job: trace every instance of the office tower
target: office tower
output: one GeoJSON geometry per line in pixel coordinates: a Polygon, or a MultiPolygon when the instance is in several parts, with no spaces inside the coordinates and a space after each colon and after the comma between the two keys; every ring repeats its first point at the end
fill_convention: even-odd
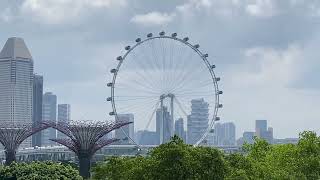
{"type": "Polygon", "coordinates": [[[251,144],[255,143],[254,142],[254,134],[256,133],[252,132],[244,132],[243,134],[243,138],[244,142],[251,144]]]}
{"type": "MultiPolygon", "coordinates": [[[[70,107],[71,108],[70,104],[58,104],[58,117],[57,121],[63,123],[69,124],[71,115],[71,111],[70,107]]],[[[57,137],[62,139],[63,138],[67,138],[65,137],[67,136],[62,133],[58,131],[57,133],[57,137]]]]}
{"type": "Polygon", "coordinates": [[[268,129],[267,124],[267,120],[256,120],[256,130],[255,135],[259,138],[260,138],[264,139],[270,143],[272,143],[273,139],[273,130],[270,126],[268,129]]]}
{"type": "Polygon", "coordinates": [[[183,118],[179,118],[179,119],[175,121],[175,134],[179,136],[185,143],[186,141],[186,133],[184,129],[184,123],[183,118]]]}
{"type": "Polygon", "coordinates": [[[267,120],[256,120],[255,128],[256,136],[259,137],[261,136],[261,132],[263,132],[267,131],[267,120]]]}
{"type": "Polygon", "coordinates": [[[145,130],[141,130],[136,133],[136,141],[137,141],[139,145],[157,145],[159,144],[159,140],[156,132],[152,131],[145,130]]]}
{"type": "Polygon", "coordinates": [[[215,131],[214,144],[220,146],[230,146],[235,145],[236,142],[235,137],[235,127],[234,123],[230,122],[226,122],[228,123],[219,123],[215,124],[215,131]]]}
{"type": "Polygon", "coordinates": [[[208,119],[209,113],[208,115],[209,110],[208,108],[209,104],[202,99],[195,99],[191,100],[191,114],[188,116],[187,121],[187,143],[190,144],[195,144],[200,139],[207,129],[208,127],[208,119]]]}
{"type": "Polygon", "coordinates": [[[131,144],[133,143],[131,139],[129,138],[134,139],[134,120],[134,115],[132,114],[118,114],[116,121],[123,122],[133,122],[133,123],[132,123],[128,125],[124,126],[121,128],[115,130],[115,138],[119,139],[121,140],[115,143],[118,144],[131,144]],[[130,138],[126,137],[129,136],[130,138]]]}
{"type": "Polygon", "coordinates": [[[168,108],[164,106],[163,109],[163,113],[160,107],[156,112],[156,129],[157,135],[159,138],[159,143],[161,138],[160,136],[162,130],[162,143],[165,143],[169,141],[171,137],[172,128],[171,124],[173,124],[171,116],[169,112],[168,113],[168,108]],[[162,128],[164,129],[161,129],[161,121],[162,123],[162,128]],[[164,117],[163,119],[162,117],[162,113],[164,117]]]}
{"type": "MultiPolygon", "coordinates": [[[[43,77],[39,75],[34,75],[33,84],[33,117],[32,122],[33,120],[33,125],[37,125],[41,123],[42,119],[42,107],[43,89],[43,77]]],[[[42,146],[41,139],[41,132],[38,132],[32,136],[32,146],[42,146]]]]}
{"type": "Polygon", "coordinates": [[[231,145],[231,146],[236,144],[236,138],[235,136],[236,132],[236,128],[234,123],[230,122],[226,123],[223,124],[225,130],[224,139],[224,145],[231,145]]]}
{"type": "MultiPolygon", "coordinates": [[[[47,121],[56,122],[56,114],[57,100],[57,96],[55,95],[51,92],[47,92],[43,95],[43,99],[42,116],[43,121],[47,121]]],[[[57,138],[57,134],[55,129],[51,128],[49,128],[42,131],[42,145],[44,146],[48,146],[55,145],[57,144],[48,139],[52,139],[57,138]]]]}
{"type": "MultiPolygon", "coordinates": [[[[21,38],[13,37],[8,39],[0,53],[0,123],[11,123],[15,124],[26,123],[32,123],[32,112],[33,80],[33,59],[23,39],[21,38]]],[[[31,137],[22,143],[20,147],[31,147],[31,137]]]]}

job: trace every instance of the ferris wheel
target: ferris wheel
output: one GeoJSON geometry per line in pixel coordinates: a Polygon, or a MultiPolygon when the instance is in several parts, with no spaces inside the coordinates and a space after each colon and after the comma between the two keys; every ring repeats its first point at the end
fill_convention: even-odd
{"type": "MultiPolygon", "coordinates": [[[[212,130],[214,123],[220,119],[217,115],[219,108],[222,108],[222,104],[219,104],[219,97],[223,92],[219,90],[218,83],[221,79],[216,76],[214,70],[216,66],[208,61],[208,54],[199,51],[200,45],[190,43],[189,37],[179,38],[176,33],[167,36],[162,30],[159,35],[147,34],[145,39],[137,38],[134,45],[125,47],[123,55],[116,58],[118,65],[110,71],[113,75],[112,81],[106,85],[111,88],[111,96],[106,99],[111,102],[113,111],[109,113],[117,120],[121,119],[125,113],[134,116],[134,122],[135,132],[151,132],[150,136],[154,134],[159,144],[167,142],[169,138],[182,129],[186,131],[186,140],[188,144],[198,145],[206,140],[208,133],[212,130]]],[[[123,131],[130,140],[139,146],[139,143],[131,136],[127,133],[123,131]]]]}

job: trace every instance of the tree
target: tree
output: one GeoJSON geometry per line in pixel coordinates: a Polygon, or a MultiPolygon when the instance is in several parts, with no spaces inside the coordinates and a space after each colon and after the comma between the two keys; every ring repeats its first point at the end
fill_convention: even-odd
{"type": "Polygon", "coordinates": [[[221,152],[217,149],[206,147],[195,147],[184,144],[182,140],[178,136],[174,136],[170,142],[161,145],[153,149],[147,157],[138,156],[136,157],[114,157],[101,164],[94,168],[93,179],[125,179],[166,180],[210,179],[216,180],[224,179],[226,172],[226,166],[221,152]]]}
{"type": "Polygon", "coordinates": [[[61,163],[57,163],[46,161],[48,162],[33,162],[29,164],[25,163],[17,163],[13,162],[10,166],[5,166],[1,168],[0,169],[0,179],[14,179],[21,180],[25,179],[36,180],[50,180],[54,179],[69,180],[82,180],[82,178],[77,170],[68,165],[62,165],[61,163]]]}

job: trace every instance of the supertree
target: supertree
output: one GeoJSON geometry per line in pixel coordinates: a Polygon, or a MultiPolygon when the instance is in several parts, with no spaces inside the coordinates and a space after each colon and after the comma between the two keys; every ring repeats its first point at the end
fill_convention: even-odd
{"type": "Polygon", "coordinates": [[[4,147],[6,160],[5,165],[9,165],[14,161],[16,160],[16,152],[21,143],[28,138],[34,134],[49,127],[48,125],[44,124],[40,124],[34,125],[31,123],[24,123],[20,124],[12,123],[0,123],[0,142],[4,147]]]}
{"type": "Polygon", "coordinates": [[[108,139],[103,137],[110,132],[123,126],[124,126],[129,124],[133,122],[120,122],[112,123],[104,122],[82,121],[72,121],[68,123],[60,122],[56,123],[48,122],[43,122],[51,127],[56,129],[67,136],[67,138],[61,139],[49,139],[51,140],[65,146],[69,149],[75,153],[78,158],[79,162],[79,171],[81,176],[85,178],[89,178],[90,174],[91,160],[96,151],[107,145],[119,140],[120,139],[108,139]]]}

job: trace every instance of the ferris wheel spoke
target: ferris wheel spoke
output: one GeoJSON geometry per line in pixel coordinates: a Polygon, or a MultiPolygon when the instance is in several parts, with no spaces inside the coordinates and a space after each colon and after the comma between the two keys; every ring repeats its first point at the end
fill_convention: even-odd
{"type": "MultiPolygon", "coordinates": [[[[161,111],[160,104],[168,114],[170,118],[170,123],[164,124],[163,130],[172,132],[174,130],[171,123],[175,123],[178,118],[182,118],[187,122],[188,116],[191,112],[192,99],[202,99],[209,104],[209,116],[212,117],[217,112],[216,104],[219,97],[217,93],[218,88],[216,83],[212,76],[212,70],[199,52],[198,47],[190,44],[187,39],[183,39],[177,38],[173,33],[172,38],[169,36],[164,36],[161,32],[160,35],[155,37],[149,34],[147,39],[141,41],[137,40],[138,45],[127,48],[126,54],[119,62],[117,71],[114,75],[111,104],[116,116],[122,113],[130,113],[134,114],[135,130],[144,128],[144,130],[157,129],[156,116],[157,110],[161,111]]],[[[210,118],[210,124],[214,121],[210,118]]]]}
{"type": "MultiPolygon", "coordinates": [[[[142,68],[137,69],[136,72],[143,80],[145,82],[149,85],[149,87],[155,88],[159,88],[158,86],[154,84],[155,82],[150,81],[150,80],[153,75],[150,71],[151,65],[149,67],[145,66],[145,65],[147,61],[148,62],[150,61],[148,60],[145,62],[140,62],[140,58],[142,60],[148,59],[145,57],[139,57],[139,60],[137,60],[137,64],[142,68]],[[140,74],[141,69],[144,73],[144,74],[143,76],[141,72],[140,74]]],[[[138,53],[134,53],[133,56],[136,57],[136,54],[138,53]]],[[[142,53],[140,54],[144,54],[146,53],[142,53]]],[[[147,63],[149,64],[151,63],[147,63]]]]}
{"type": "MultiPolygon", "coordinates": [[[[126,90],[126,91],[131,90],[135,90],[144,92],[152,94],[158,94],[158,91],[154,90],[155,89],[150,89],[150,88],[138,82],[134,81],[135,83],[135,85],[129,86],[123,83],[124,84],[117,84],[116,83],[115,88],[126,90]],[[140,86],[137,86],[138,85],[140,86]]],[[[127,84],[129,84],[129,85],[133,82],[127,84]]]]}
{"type": "Polygon", "coordinates": [[[153,109],[151,116],[148,118],[147,124],[145,128],[145,129],[149,129],[149,127],[154,116],[159,106],[160,102],[160,100],[158,100],[155,105],[154,105],[152,109],[153,109]]]}
{"type": "Polygon", "coordinates": [[[184,109],[182,105],[178,99],[176,98],[175,97],[175,101],[178,106],[182,112],[186,117],[188,116],[187,112],[184,110],[187,109],[187,108],[184,109]]]}

